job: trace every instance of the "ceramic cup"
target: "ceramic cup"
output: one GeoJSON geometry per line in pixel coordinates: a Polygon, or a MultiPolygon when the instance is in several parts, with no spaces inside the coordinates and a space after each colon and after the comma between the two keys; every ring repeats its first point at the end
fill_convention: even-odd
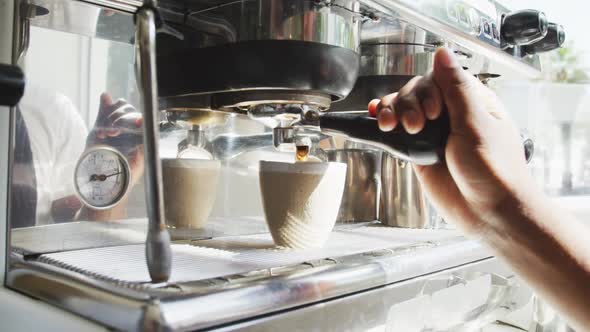
{"type": "Polygon", "coordinates": [[[199,229],[204,226],[210,214],[214,204],[217,191],[220,169],[220,162],[216,160],[190,159],[182,159],[173,158],[169,159],[162,159],[162,165],[165,211],[166,223],[174,237],[178,238],[175,233],[181,234],[183,230],[199,229]]]}
{"type": "Polygon", "coordinates": [[[342,198],[346,174],[346,164],[333,162],[327,163],[292,163],[260,161],[260,184],[263,206],[267,224],[275,244],[281,247],[302,249],[322,247],[328,239],[336,221],[342,198]]]}

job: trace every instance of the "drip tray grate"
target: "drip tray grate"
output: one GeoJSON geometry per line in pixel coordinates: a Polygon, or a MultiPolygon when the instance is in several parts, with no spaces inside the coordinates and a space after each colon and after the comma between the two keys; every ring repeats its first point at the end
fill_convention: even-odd
{"type": "MultiPolygon", "coordinates": [[[[391,248],[402,247],[425,242],[439,242],[458,237],[458,232],[451,230],[422,230],[391,228],[372,224],[355,228],[341,228],[333,232],[326,246],[322,249],[296,250],[280,249],[275,247],[269,234],[224,237],[207,240],[195,241],[189,244],[176,243],[172,245],[173,253],[173,269],[170,282],[187,282],[245,273],[253,271],[297,264],[327,258],[332,258],[391,248]]],[[[150,281],[145,259],[144,245],[127,245],[121,246],[87,249],[55,253],[44,254],[39,257],[40,261],[111,281],[129,283],[142,283],[150,281]]]]}

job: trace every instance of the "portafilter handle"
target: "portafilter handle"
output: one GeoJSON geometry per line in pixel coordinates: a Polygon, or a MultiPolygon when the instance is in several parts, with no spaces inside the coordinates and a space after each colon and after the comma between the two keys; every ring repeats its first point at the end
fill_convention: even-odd
{"type": "Polygon", "coordinates": [[[445,148],[450,129],[448,114],[444,112],[437,120],[427,120],[423,130],[416,134],[409,134],[401,125],[388,132],[384,132],[379,129],[377,119],[371,116],[347,113],[329,112],[319,115],[319,125],[322,132],[329,135],[337,135],[346,136],[349,140],[371,145],[382,149],[397,158],[420,165],[431,165],[442,161],[445,148]]]}
{"type": "MultiPolygon", "coordinates": [[[[377,119],[366,115],[332,112],[319,115],[319,125],[323,133],[331,135],[345,135],[349,140],[371,145],[382,149],[397,158],[420,165],[432,165],[442,161],[444,157],[444,152],[450,129],[449,115],[445,112],[436,120],[427,120],[422,131],[416,134],[410,134],[400,125],[390,132],[384,132],[379,129],[377,119]]],[[[534,141],[525,133],[521,134],[525,160],[528,164],[534,155],[534,141]]]]}

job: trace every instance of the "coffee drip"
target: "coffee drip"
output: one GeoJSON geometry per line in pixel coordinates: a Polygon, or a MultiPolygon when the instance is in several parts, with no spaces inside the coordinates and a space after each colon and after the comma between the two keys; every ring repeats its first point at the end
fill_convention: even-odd
{"type": "Polygon", "coordinates": [[[310,146],[308,145],[297,145],[296,148],[296,160],[302,162],[307,161],[308,159],[309,154],[310,150],[310,146]]]}

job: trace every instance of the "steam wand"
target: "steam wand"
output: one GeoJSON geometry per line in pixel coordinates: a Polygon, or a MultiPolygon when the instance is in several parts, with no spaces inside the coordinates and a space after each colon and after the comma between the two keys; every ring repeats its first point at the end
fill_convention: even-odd
{"type": "Polygon", "coordinates": [[[140,91],[144,118],[143,129],[144,134],[145,168],[146,201],[148,216],[148,230],[146,242],[146,259],[148,269],[152,282],[164,282],[169,279],[171,272],[172,257],[170,236],[166,228],[164,213],[163,196],[162,173],[158,150],[159,129],[158,124],[158,100],[155,49],[155,40],[157,20],[156,0],[146,0],[141,8],[135,14],[136,32],[136,60],[135,67],[138,86],[140,91]]]}

